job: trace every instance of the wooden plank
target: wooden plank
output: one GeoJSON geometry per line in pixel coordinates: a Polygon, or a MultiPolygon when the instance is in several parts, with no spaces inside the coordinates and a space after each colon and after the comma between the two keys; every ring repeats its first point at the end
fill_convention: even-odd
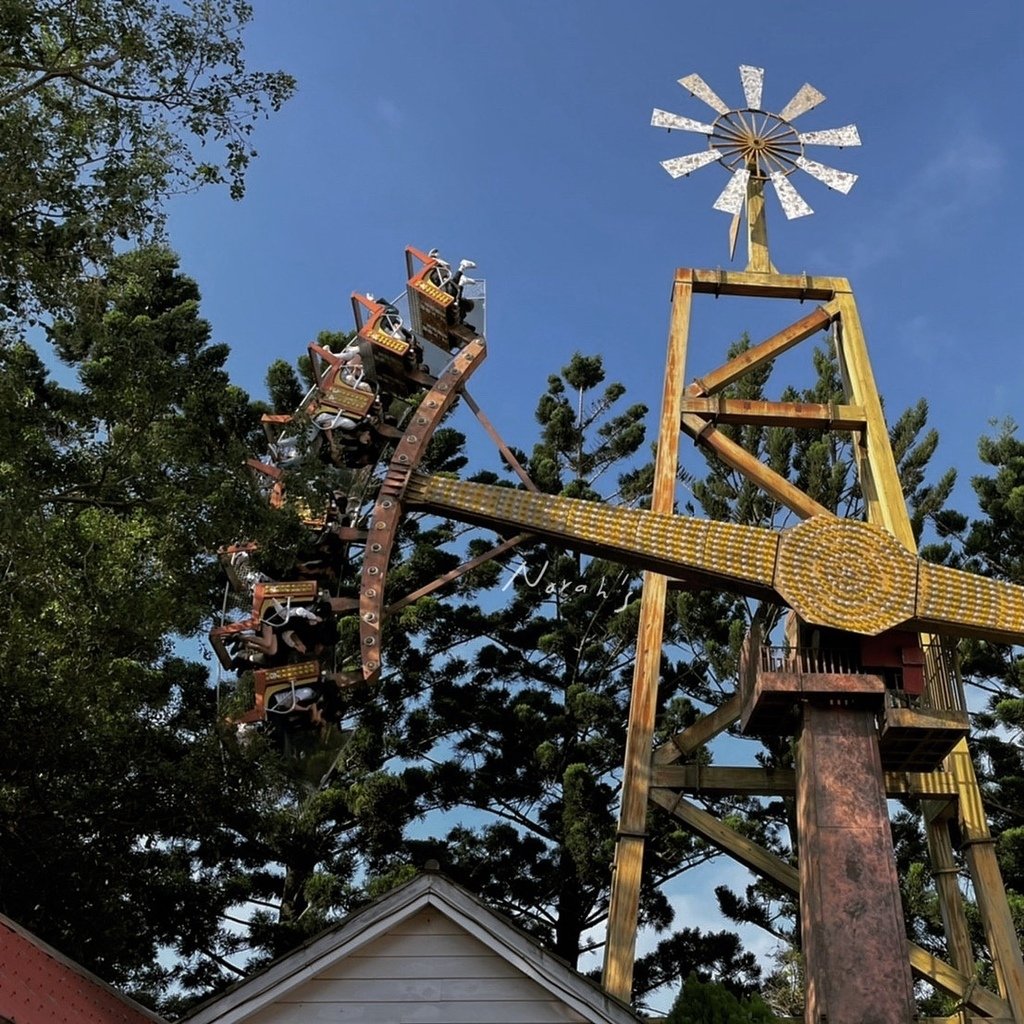
{"type": "Polygon", "coordinates": [[[800,300],[829,301],[836,295],[850,290],[849,282],[842,278],[772,273],[768,274],[740,271],[691,269],[694,293],[721,295],[751,296],[767,298],[787,298],[800,300]]]}
{"type": "Polygon", "coordinates": [[[995,844],[989,828],[971,756],[965,740],[961,740],[947,759],[947,766],[956,774],[960,787],[958,808],[962,837],[962,847],[973,884],[975,896],[1001,993],[1013,1008],[1018,1024],[1024,1019],[1024,964],[996,855],[995,844]]]}
{"type": "Polygon", "coordinates": [[[652,789],[651,800],[666,809],[704,839],[757,873],[771,879],[792,892],[799,892],[799,881],[797,869],[736,832],[709,813],[683,798],[663,789],[652,789]]]}
{"type": "Polygon", "coordinates": [[[690,753],[708,742],[738,720],[741,712],[742,702],[738,692],[709,714],[704,716],[667,742],[662,744],[653,753],[652,764],[659,765],[669,764],[690,753]]]}
{"type": "Polygon", "coordinates": [[[428,959],[436,957],[444,959],[453,956],[475,957],[484,955],[490,952],[484,943],[465,931],[446,935],[429,936],[421,933],[397,934],[390,931],[377,939],[369,946],[364,948],[363,952],[372,951],[374,955],[398,957],[409,957],[418,956],[428,959]]]}
{"type": "Polygon", "coordinates": [[[522,974],[500,978],[450,978],[441,973],[431,976],[410,976],[401,973],[390,977],[362,978],[348,977],[311,980],[279,1000],[279,1004],[296,1003],[312,1004],[335,1003],[415,1002],[526,1001],[546,1002],[551,995],[537,983],[522,974]]]}
{"type": "MultiPolygon", "coordinates": [[[[607,992],[627,1003],[631,1000],[640,886],[646,826],[650,765],[661,658],[667,587],[667,577],[653,572],[645,572],[628,725],[623,778],[623,791],[614,859],[602,985],[607,992]]],[[[678,469],[680,411],[692,302],[692,287],[689,271],[676,271],[664,379],[660,425],[651,508],[654,512],[673,513],[678,469]]]]}
{"type": "Polygon", "coordinates": [[[888,429],[867,351],[865,339],[852,294],[839,295],[827,308],[838,314],[837,347],[839,366],[849,401],[865,408],[866,427],[854,449],[860,485],[866,501],[869,521],[882,525],[909,550],[917,552],[905,506],[898,472],[889,441],[888,429]]]}
{"type": "Polygon", "coordinates": [[[682,414],[694,414],[708,419],[715,423],[731,423],[827,430],[862,430],[865,425],[864,410],[858,405],[761,401],[712,397],[683,397],[682,414]]]}
{"type": "Polygon", "coordinates": [[[739,445],[729,439],[706,420],[687,413],[680,418],[682,429],[694,438],[695,443],[707,448],[729,466],[755,482],[770,495],[803,519],[807,519],[816,515],[831,516],[831,512],[808,496],[784,477],[770,469],[739,445]]]}
{"type": "MultiPolygon", "coordinates": [[[[933,813],[934,809],[948,806],[943,802],[932,800],[925,802],[922,808],[931,863],[939,899],[948,953],[953,965],[964,974],[971,974],[974,968],[975,959],[958,878],[959,870],[954,858],[947,816],[933,813]]],[[[951,775],[952,780],[956,783],[956,777],[951,775]]]]}
{"type": "Polygon", "coordinates": [[[348,1004],[295,1003],[274,1005],[249,1018],[252,1024],[363,1024],[394,1024],[397,1020],[405,1024],[479,1024],[483,1021],[494,1024],[586,1024],[586,1019],[567,1005],[554,999],[543,1001],[470,1001],[466,1002],[436,1001],[416,1003],[367,1002],[348,1004]]]}
{"type": "Polygon", "coordinates": [[[790,769],[771,769],[748,767],[705,766],[689,764],[659,766],[652,769],[651,787],[672,789],[697,793],[709,797],[734,794],[753,795],[785,795],[795,793],[795,772],[790,769]]]}
{"type": "Polygon", "coordinates": [[[408,978],[502,978],[521,977],[521,972],[502,958],[492,953],[477,955],[452,955],[446,952],[428,956],[424,955],[422,944],[416,954],[403,956],[393,955],[391,950],[379,955],[372,951],[378,947],[376,942],[365,950],[330,965],[317,975],[318,980],[341,979],[367,979],[401,977],[408,978]]]}
{"type": "Polygon", "coordinates": [[[437,937],[440,944],[446,942],[450,936],[466,936],[466,928],[441,911],[433,908],[425,908],[389,929],[388,936],[420,936],[437,937]]]}
{"type": "Polygon", "coordinates": [[[1012,1017],[1009,1004],[988,990],[976,985],[974,977],[967,977],[948,964],[914,943],[910,943],[910,960],[912,969],[916,975],[948,994],[965,1001],[968,1007],[991,1017],[1012,1017]]]}
{"type": "MultiPolygon", "coordinates": [[[[658,763],[652,770],[651,786],[697,792],[710,796],[734,794],[777,796],[795,794],[795,773],[790,769],[688,765],[677,765],[658,763]]],[[[948,772],[922,773],[885,772],[886,796],[922,797],[940,795],[955,795],[957,791],[956,779],[948,772]]]]}
{"type": "Polygon", "coordinates": [[[747,271],[763,274],[778,273],[770,258],[768,245],[764,198],[765,180],[753,173],[748,177],[746,211],[748,250],[748,258],[747,271]]]}
{"type": "Polygon", "coordinates": [[[819,307],[811,313],[785,328],[759,344],[748,349],[715,370],[695,380],[687,389],[687,394],[692,396],[713,395],[757,367],[763,365],[827,326],[832,321],[834,314],[823,307],[819,307]]]}

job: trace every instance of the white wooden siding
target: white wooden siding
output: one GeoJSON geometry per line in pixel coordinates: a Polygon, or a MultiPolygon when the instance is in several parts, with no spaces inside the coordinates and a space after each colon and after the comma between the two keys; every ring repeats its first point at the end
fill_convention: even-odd
{"type": "Polygon", "coordinates": [[[372,1024],[585,1024],[586,1019],[496,954],[444,914],[427,907],[350,956],[336,962],[250,1018],[251,1024],[348,1024],[359,1021],[372,1024]]]}

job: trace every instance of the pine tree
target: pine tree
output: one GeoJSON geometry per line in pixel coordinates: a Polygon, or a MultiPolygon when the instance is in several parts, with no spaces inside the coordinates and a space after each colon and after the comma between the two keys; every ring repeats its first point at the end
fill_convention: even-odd
{"type": "MultiPolygon", "coordinates": [[[[433,820],[429,816],[416,837],[380,860],[380,871],[435,857],[446,872],[505,912],[573,965],[589,947],[607,912],[619,782],[636,628],[637,575],[609,563],[534,541],[520,546],[513,557],[468,574],[460,602],[449,598],[415,605],[411,622],[423,627],[422,650],[432,656],[414,669],[420,696],[402,718],[395,750],[410,764],[396,773],[396,786],[415,797],[417,809],[458,815],[458,824],[423,838],[433,820]],[[473,588],[487,588],[488,596],[472,597],[473,588]]],[[[519,452],[537,486],[549,493],[644,505],[651,480],[651,466],[636,464],[644,440],[643,405],[615,410],[625,391],[620,384],[605,384],[602,359],[576,354],[559,375],[551,377],[536,410],[542,433],[528,459],[519,452]]],[[[714,855],[662,816],[653,814],[641,921],[662,930],[671,923],[671,909],[659,886],[686,868],[714,855]]],[[[686,930],[678,935],[677,954],[699,964],[717,959],[738,977],[755,978],[757,965],[722,936],[686,930]]],[[[660,968],[652,965],[645,973],[647,988],[662,983],[660,968]]],[[[501,483],[495,474],[481,473],[475,479],[501,483]]],[[[482,539],[470,551],[488,546],[482,539]]]]}
{"type": "Polygon", "coordinates": [[[187,959],[215,958],[229,940],[220,915],[233,900],[233,876],[248,856],[236,838],[257,801],[258,781],[225,755],[215,731],[216,706],[206,664],[178,654],[178,641],[206,628],[217,578],[216,546],[239,531],[289,539],[292,523],[272,520],[255,501],[241,464],[258,426],[256,411],[223,371],[228,348],[210,343],[210,326],[198,316],[198,291],[166,250],[151,248],[125,254],[112,263],[107,279],[79,291],[74,318],[55,324],[52,341],[81,381],[75,388],[57,385],[25,340],[9,336],[0,348],[0,472],[5,480],[0,492],[0,612],[5,624],[0,643],[6,709],[0,725],[4,780],[0,845],[0,908],[108,980],[160,986],[156,950],[168,946],[187,959]]]}

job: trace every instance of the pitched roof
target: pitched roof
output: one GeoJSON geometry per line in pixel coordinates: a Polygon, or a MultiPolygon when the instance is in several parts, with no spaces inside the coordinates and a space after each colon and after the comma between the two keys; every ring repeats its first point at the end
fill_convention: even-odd
{"type": "Polygon", "coordinates": [[[484,943],[493,953],[593,1024],[638,1024],[639,1019],[629,1007],[602,991],[600,987],[539,946],[536,940],[484,905],[478,898],[437,873],[424,873],[352,914],[339,923],[278,960],[256,976],[238,983],[221,995],[198,1006],[183,1019],[190,1024],[238,1024],[278,1001],[329,967],[359,951],[426,908],[434,908],[470,935],[484,943]]]}
{"type": "Polygon", "coordinates": [[[0,914],[0,1017],[21,1024],[155,1024],[164,1024],[163,1019],[120,993],[87,970],[69,959],[12,920],[0,914]]]}

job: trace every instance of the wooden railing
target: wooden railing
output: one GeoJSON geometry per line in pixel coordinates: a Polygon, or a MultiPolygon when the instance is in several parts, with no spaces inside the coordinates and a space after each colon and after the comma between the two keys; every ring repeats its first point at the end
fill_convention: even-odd
{"type": "MultiPolygon", "coordinates": [[[[825,648],[761,645],[759,635],[753,630],[744,641],[740,666],[740,687],[743,694],[752,692],[758,672],[788,672],[806,674],[851,674],[865,671],[856,652],[825,648]]],[[[966,712],[966,703],[958,668],[955,641],[935,636],[931,642],[924,644],[926,689],[919,702],[919,707],[966,712]]]]}

